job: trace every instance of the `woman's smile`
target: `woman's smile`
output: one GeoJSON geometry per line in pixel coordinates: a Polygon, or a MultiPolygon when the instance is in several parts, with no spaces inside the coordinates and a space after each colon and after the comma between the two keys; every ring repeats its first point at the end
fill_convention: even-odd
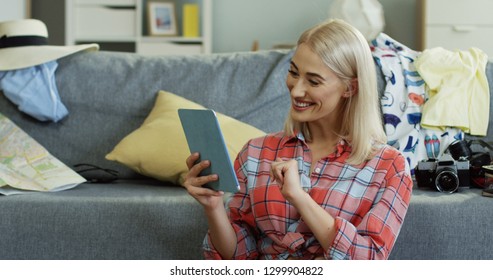
{"type": "Polygon", "coordinates": [[[308,109],[314,105],[314,103],[298,100],[294,99],[292,102],[293,106],[293,109],[299,111],[303,111],[308,109]]]}

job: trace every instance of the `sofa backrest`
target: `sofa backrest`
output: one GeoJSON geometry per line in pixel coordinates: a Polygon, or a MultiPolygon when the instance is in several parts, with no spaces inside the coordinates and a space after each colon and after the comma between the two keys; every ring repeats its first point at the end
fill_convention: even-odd
{"type": "MultiPolygon", "coordinates": [[[[152,108],[158,91],[163,90],[171,92],[252,125],[267,132],[272,132],[281,130],[290,105],[289,94],[285,84],[285,80],[292,52],[288,51],[268,51],[188,56],[146,57],[137,54],[99,51],[101,52],[81,53],[60,59],[56,75],[57,85],[61,99],[69,111],[69,116],[57,123],[42,123],[20,112],[4,95],[0,93],[0,112],[8,117],[44,146],[56,157],[69,166],[80,163],[89,163],[118,170],[123,177],[135,178],[140,176],[126,167],[105,159],[105,155],[125,136],[140,126],[152,108]]],[[[381,97],[385,87],[385,81],[380,69],[376,67],[379,92],[381,97]]],[[[488,63],[486,70],[491,93],[493,89],[493,65],[488,63]]],[[[493,142],[493,122],[489,121],[488,136],[482,139],[493,142]]],[[[490,103],[490,120],[492,120],[493,110],[490,103]]]]}
{"type": "Polygon", "coordinates": [[[56,80],[61,100],[69,111],[69,116],[57,123],[42,123],[19,111],[4,95],[0,93],[0,112],[8,117],[51,152],[56,157],[69,166],[79,163],[88,163],[119,170],[123,177],[133,177],[138,176],[132,170],[103,158],[122,138],[140,126],[151,110],[159,90],[165,90],[176,94],[269,132],[281,130],[290,105],[289,94],[285,85],[285,79],[289,65],[290,53],[286,51],[266,51],[251,53],[222,54],[191,56],[147,57],[129,53],[102,52],[81,53],[60,59],[56,75],[56,80]]]}

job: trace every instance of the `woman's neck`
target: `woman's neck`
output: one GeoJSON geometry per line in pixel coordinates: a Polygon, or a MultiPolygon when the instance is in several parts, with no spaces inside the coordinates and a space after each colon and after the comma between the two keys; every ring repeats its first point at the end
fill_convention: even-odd
{"type": "Polygon", "coordinates": [[[338,130],[336,128],[335,130],[333,126],[327,126],[326,124],[310,123],[309,122],[308,127],[308,128],[310,132],[310,140],[309,142],[316,145],[323,145],[325,144],[337,142],[340,138],[340,137],[337,133],[338,130]]]}
{"type": "Polygon", "coordinates": [[[310,132],[311,140],[306,143],[310,149],[312,156],[312,166],[316,164],[319,160],[327,156],[335,151],[335,148],[340,139],[340,137],[334,130],[326,128],[326,126],[323,130],[320,126],[314,125],[309,126],[310,132]]]}

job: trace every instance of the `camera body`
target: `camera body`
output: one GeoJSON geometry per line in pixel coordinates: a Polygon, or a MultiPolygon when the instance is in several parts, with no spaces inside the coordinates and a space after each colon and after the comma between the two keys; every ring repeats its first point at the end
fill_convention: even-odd
{"type": "Polygon", "coordinates": [[[419,188],[433,188],[440,192],[449,193],[455,192],[461,187],[470,187],[470,165],[469,160],[461,158],[459,160],[455,160],[448,154],[444,154],[440,159],[430,159],[419,162],[415,170],[415,177],[419,188]]]}

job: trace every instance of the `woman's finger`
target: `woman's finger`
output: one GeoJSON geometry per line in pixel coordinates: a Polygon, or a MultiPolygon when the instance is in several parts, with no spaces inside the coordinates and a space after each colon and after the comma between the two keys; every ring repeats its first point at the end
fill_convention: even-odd
{"type": "Polygon", "coordinates": [[[208,188],[200,187],[190,187],[192,188],[187,188],[187,190],[193,197],[197,197],[216,196],[222,196],[223,194],[223,192],[219,192],[208,188]]]}
{"type": "Polygon", "coordinates": [[[210,161],[208,160],[203,160],[205,161],[200,161],[200,162],[193,165],[189,170],[186,177],[189,178],[198,177],[199,175],[202,171],[210,166],[210,161]]]}
{"type": "Polygon", "coordinates": [[[195,164],[200,157],[200,154],[196,152],[197,153],[192,153],[186,160],[186,164],[189,170],[190,169],[195,165],[195,164]]]}
{"type": "Polygon", "coordinates": [[[206,184],[211,182],[216,181],[218,180],[218,176],[215,174],[211,174],[211,175],[196,177],[195,177],[192,179],[193,183],[193,185],[198,186],[202,186],[206,184]]]}
{"type": "Polygon", "coordinates": [[[282,185],[284,180],[283,176],[284,162],[278,158],[277,157],[276,161],[271,164],[271,173],[275,180],[282,185]]]}

